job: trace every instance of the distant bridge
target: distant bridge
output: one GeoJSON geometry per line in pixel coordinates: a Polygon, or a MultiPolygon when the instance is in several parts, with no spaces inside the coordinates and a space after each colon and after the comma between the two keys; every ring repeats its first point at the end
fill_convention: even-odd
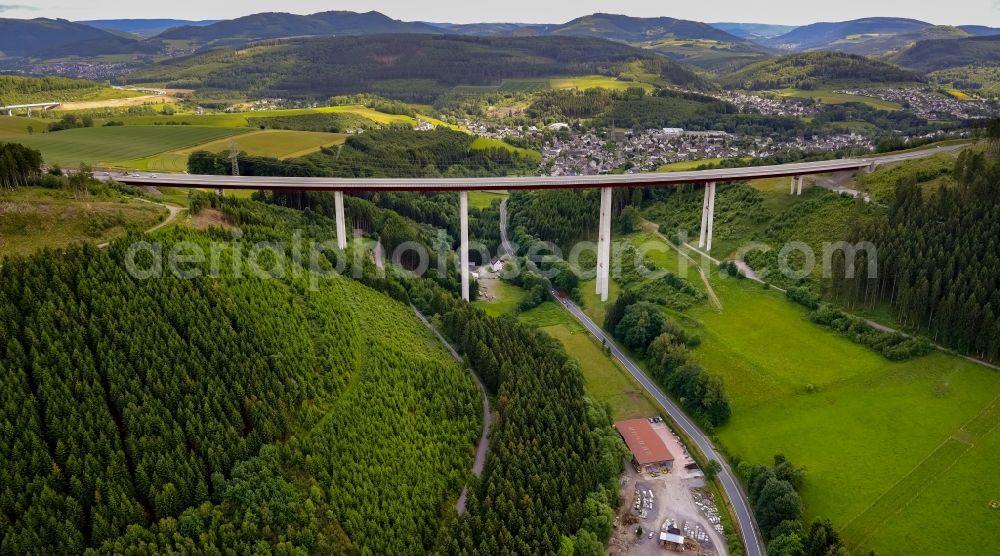
{"type": "Polygon", "coordinates": [[[50,110],[56,108],[62,104],[59,102],[44,102],[42,103],[18,104],[14,105],[0,106],[0,112],[6,112],[8,116],[13,116],[16,110],[26,110],[30,118],[33,109],[38,109],[44,111],[50,110]]]}

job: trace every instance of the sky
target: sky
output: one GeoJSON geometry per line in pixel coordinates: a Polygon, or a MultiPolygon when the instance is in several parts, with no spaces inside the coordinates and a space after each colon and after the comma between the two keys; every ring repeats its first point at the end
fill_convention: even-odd
{"type": "Polygon", "coordinates": [[[1000,27],[1000,0],[956,0],[949,2],[922,0],[838,0],[833,2],[812,0],[700,0],[696,2],[661,0],[617,0],[612,2],[593,0],[505,0],[499,2],[484,2],[480,0],[389,0],[363,1],[297,0],[293,3],[270,0],[251,0],[206,2],[202,0],[172,0],[168,2],[137,2],[133,0],[99,0],[95,3],[76,0],[24,0],[16,3],[0,4],[0,17],[15,18],[51,17],[75,20],[140,18],[227,19],[259,12],[282,11],[304,14],[330,10],[379,11],[396,19],[460,23],[493,22],[561,23],[580,16],[597,12],[618,13],[640,17],[666,16],[707,22],[730,21],[800,25],[820,21],[837,21],[876,16],[908,17],[945,25],[975,24],[1000,27]]]}

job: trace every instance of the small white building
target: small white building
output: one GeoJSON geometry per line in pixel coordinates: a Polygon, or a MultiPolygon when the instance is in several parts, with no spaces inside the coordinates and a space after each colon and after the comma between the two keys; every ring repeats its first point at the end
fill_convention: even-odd
{"type": "Polygon", "coordinates": [[[559,122],[548,125],[548,129],[552,131],[561,131],[570,129],[570,125],[566,123],[559,122]]]}
{"type": "Polygon", "coordinates": [[[671,546],[679,547],[683,549],[685,538],[681,535],[665,531],[661,531],[659,538],[661,545],[666,546],[671,546]]]}

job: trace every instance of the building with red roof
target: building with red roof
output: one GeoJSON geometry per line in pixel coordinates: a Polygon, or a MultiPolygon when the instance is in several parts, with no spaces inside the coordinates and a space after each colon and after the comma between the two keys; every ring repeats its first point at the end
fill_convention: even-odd
{"type": "Polygon", "coordinates": [[[614,426],[623,439],[633,456],[633,464],[642,472],[652,472],[672,469],[674,458],[660,436],[656,433],[648,419],[639,418],[616,422],[614,426]]]}

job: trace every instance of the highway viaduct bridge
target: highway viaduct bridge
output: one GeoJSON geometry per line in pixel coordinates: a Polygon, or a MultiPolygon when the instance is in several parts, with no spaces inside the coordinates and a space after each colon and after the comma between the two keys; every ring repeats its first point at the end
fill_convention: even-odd
{"type": "Polygon", "coordinates": [[[30,117],[33,109],[37,109],[41,111],[46,111],[54,109],[60,106],[61,102],[45,102],[41,103],[20,104],[0,106],[0,113],[5,113],[9,116],[13,116],[16,110],[26,110],[28,117],[30,117]]]}
{"type": "Polygon", "coordinates": [[[469,281],[468,192],[488,190],[583,189],[601,189],[597,271],[597,292],[605,302],[608,298],[611,243],[612,192],[614,188],[699,184],[705,186],[699,246],[710,251],[712,245],[716,186],[720,183],[757,179],[791,177],[790,194],[801,194],[805,175],[872,169],[880,163],[916,157],[910,155],[891,157],[835,160],[727,169],[619,175],[536,177],[459,178],[421,179],[272,177],[171,174],[159,175],[127,175],[114,178],[119,182],[139,186],[207,188],[221,192],[225,190],[323,191],[335,192],[336,241],[341,249],[346,247],[347,237],[342,193],[354,191],[452,191],[460,193],[460,251],[462,294],[464,299],[470,300],[469,281]]]}

